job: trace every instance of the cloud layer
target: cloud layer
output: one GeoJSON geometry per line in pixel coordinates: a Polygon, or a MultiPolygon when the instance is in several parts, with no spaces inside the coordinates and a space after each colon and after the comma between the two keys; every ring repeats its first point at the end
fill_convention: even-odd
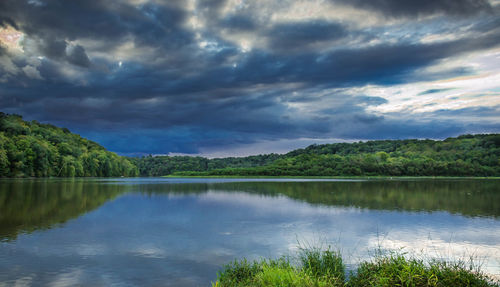
{"type": "Polygon", "coordinates": [[[465,133],[498,132],[500,128],[500,8],[498,1],[475,0],[403,1],[388,0],[274,1],[215,0],[169,1],[137,0],[119,1],[8,0],[0,2],[0,109],[5,112],[22,114],[27,118],[65,126],[122,154],[153,154],[182,153],[212,155],[247,154],[278,151],[284,146],[293,148],[317,141],[395,138],[441,138],[465,133]]]}

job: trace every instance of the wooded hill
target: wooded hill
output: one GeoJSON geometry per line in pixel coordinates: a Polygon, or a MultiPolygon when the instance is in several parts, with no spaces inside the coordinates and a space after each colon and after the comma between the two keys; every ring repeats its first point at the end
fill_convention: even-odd
{"type": "Polygon", "coordinates": [[[441,140],[383,140],[362,142],[313,145],[303,149],[298,149],[282,155],[276,154],[209,159],[201,157],[179,156],[149,156],[138,158],[127,158],[108,151],[96,143],[72,133],[67,129],[39,123],[35,121],[28,122],[23,120],[21,116],[0,113],[0,177],[76,177],[93,176],[102,177],[125,176],[157,176],[172,175],[195,176],[378,176],[500,176],[500,134],[489,134],[467,135],[441,140]]]}
{"type": "Polygon", "coordinates": [[[28,122],[23,120],[21,116],[0,113],[0,177],[70,177],[97,176],[101,177],[118,176],[138,176],[138,170],[129,160],[107,150],[98,144],[72,133],[68,129],[55,127],[49,124],[42,124],[35,121],[28,122]]]}
{"type": "Polygon", "coordinates": [[[341,143],[317,145],[312,145],[304,149],[298,149],[281,156],[271,163],[262,166],[246,167],[228,167],[220,169],[207,170],[203,172],[178,172],[174,175],[221,176],[375,176],[379,175],[386,176],[500,176],[500,134],[481,134],[479,135],[465,135],[440,141],[430,140],[385,140],[350,143],[341,143]]]}
{"type": "Polygon", "coordinates": [[[273,163],[274,161],[283,157],[282,155],[274,154],[266,154],[264,155],[260,155],[244,157],[238,157],[218,158],[210,159],[202,157],[184,156],[148,156],[140,158],[129,158],[138,168],[141,176],[160,176],[172,174],[178,172],[200,172],[216,170],[227,168],[240,168],[257,167],[267,165],[273,163]]]}

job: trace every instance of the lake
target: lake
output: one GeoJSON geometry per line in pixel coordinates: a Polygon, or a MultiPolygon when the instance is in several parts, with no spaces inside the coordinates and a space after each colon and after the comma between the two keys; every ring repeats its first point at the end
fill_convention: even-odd
{"type": "Polygon", "coordinates": [[[237,258],[273,258],[296,252],[301,247],[333,247],[340,250],[349,269],[355,268],[357,263],[370,258],[376,252],[398,251],[425,258],[438,258],[446,260],[468,260],[470,256],[489,274],[500,279],[500,180],[455,180],[450,179],[394,180],[312,180],[131,178],[116,179],[48,179],[0,180],[0,286],[64,286],[73,285],[98,286],[209,286],[222,266],[237,258]]]}

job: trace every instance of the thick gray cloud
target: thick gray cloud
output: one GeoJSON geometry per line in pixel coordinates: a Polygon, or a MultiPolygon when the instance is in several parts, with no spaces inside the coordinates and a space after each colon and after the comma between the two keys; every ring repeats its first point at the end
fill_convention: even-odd
{"type": "Polygon", "coordinates": [[[67,56],[69,62],[75,65],[81,66],[84,67],[89,67],[90,65],[90,61],[88,57],[85,52],[84,48],[80,45],[76,45],[75,47],[72,47],[68,55],[67,56]]]}
{"type": "Polygon", "coordinates": [[[345,27],[340,24],[323,21],[311,21],[313,22],[297,23],[286,23],[274,25],[271,30],[266,33],[271,43],[271,47],[274,49],[289,51],[298,50],[302,51],[305,47],[328,41],[336,40],[347,35],[347,31],[345,27]]]}
{"type": "MultiPolygon", "coordinates": [[[[149,2],[135,5],[133,1],[73,1],[53,0],[36,2],[6,0],[0,2],[0,22],[4,27],[11,26],[25,34],[22,44],[23,52],[13,52],[0,46],[0,109],[4,112],[19,113],[28,118],[66,126],[101,143],[112,150],[123,153],[194,153],[208,149],[226,149],[236,145],[305,138],[369,139],[376,138],[444,137],[466,132],[499,130],[498,123],[477,121],[483,116],[492,117],[486,108],[443,109],[425,114],[413,114],[406,112],[375,112],[377,107],[391,104],[390,95],[365,93],[370,86],[389,87],[393,85],[414,84],[470,75],[479,72],[468,66],[451,66],[447,69],[427,70],[439,63],[498,47],[500,42],[500,32],[494,24],[500,20],[494,9],[487,1],[393,1],[387,0],[365,1],[359,0],[341,3],[399,19],[398,28],[390,24],[362,29],[352,23],[335,19],[313,19],[274,21],[253,8],[247,10],[244,2],[235,8],[228,8],[228,1],[198,1],[194,7],[188,7],[187,1],[149,2]],[[424,41],[421,35],[435,32],[454,36],[434,41],[424,41]],[[446,16],[420,21],[416,16],[440,14],[469,16],[466,20],[446,16]],[[491,11],[485,16],[478,15],[482,11],[491,11]]],[[[427,96],[450,90],[443,88],[425,88],[419,96],[427,96]]]]}
{"type": "Polygon", "coordinates": [[[90,61],[84,49],[81,45],[77,45],[73,47],[68,45],[68,44],[65,40],[57,39],[50,37],[51,38],[42,39],[38,40],[37,47],[41,55],[45,56],[51,59],[62,61],[67,61],[72,64],[79,66],[86,67],[90,67],[90,61]]]}
{"type": "Polygon", "coordinates": [[[219,22],[219,26],[223,28],[238,31],[251,31],[256,29],[258,25],[255,23],[253,19],[245,15],[231,15],[220,20],[219,22]]]}
{"type": "Polygon", "coordinates": [[[458,16],[464,16],[473,15],[483,11],[491,11],[493,6],[486,0],[331,0],[333,1],[365,9],[376,11],[391,17],[414,17],[433,14],[444,14],[458,16]]]}

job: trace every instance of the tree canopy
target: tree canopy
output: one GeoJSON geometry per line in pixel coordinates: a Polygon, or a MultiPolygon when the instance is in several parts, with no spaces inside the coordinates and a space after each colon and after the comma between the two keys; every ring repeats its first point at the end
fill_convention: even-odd
{"type": "Polygon", "coordinates": [[[392,176],[500,176],[500,134],[480,134],[478,135],[465,135],[454,138],[448,138],[444,140],[385,140],[349,143],[341,143],[317,145],[312,145],[303,149],[298,149],[277,157],[277,159],[271,163],[260,166],[248,167],[228,167],[220,169],[207,170],[203,172],[177,172],[176,175],[203,175],[254,176],[375,176],[379,175],[392,176]]]}
{"type": "Polygon", "coordinates": [[[136,166],[127,159],[109,151],[98,144],[71,132],[65,128],[61,128],[48,124],[42,124],[35,121],[24,121],[20,115],[8,115],[0,112],[0,177],[98,177],[121,176],[136,176],[138,172],[136,166]]]}
{"type": "Polygon", "coordinates": [[[0,113],[0,177],[85,177],[185,175],[208,176],[395,176],[500,176],[500,134],[464,135],[443,140],[383,140],[349,143],[341,143],[313,145],[284,154],[268,154],[243,157],[234,157],[210,159],[202,157],[180,156],[148,156],[137,158],[127,158],[108,151],[98,144],[71,132],[67,129],[39,123],[35,121],[24,121],[21,116],[0,113]]]}

